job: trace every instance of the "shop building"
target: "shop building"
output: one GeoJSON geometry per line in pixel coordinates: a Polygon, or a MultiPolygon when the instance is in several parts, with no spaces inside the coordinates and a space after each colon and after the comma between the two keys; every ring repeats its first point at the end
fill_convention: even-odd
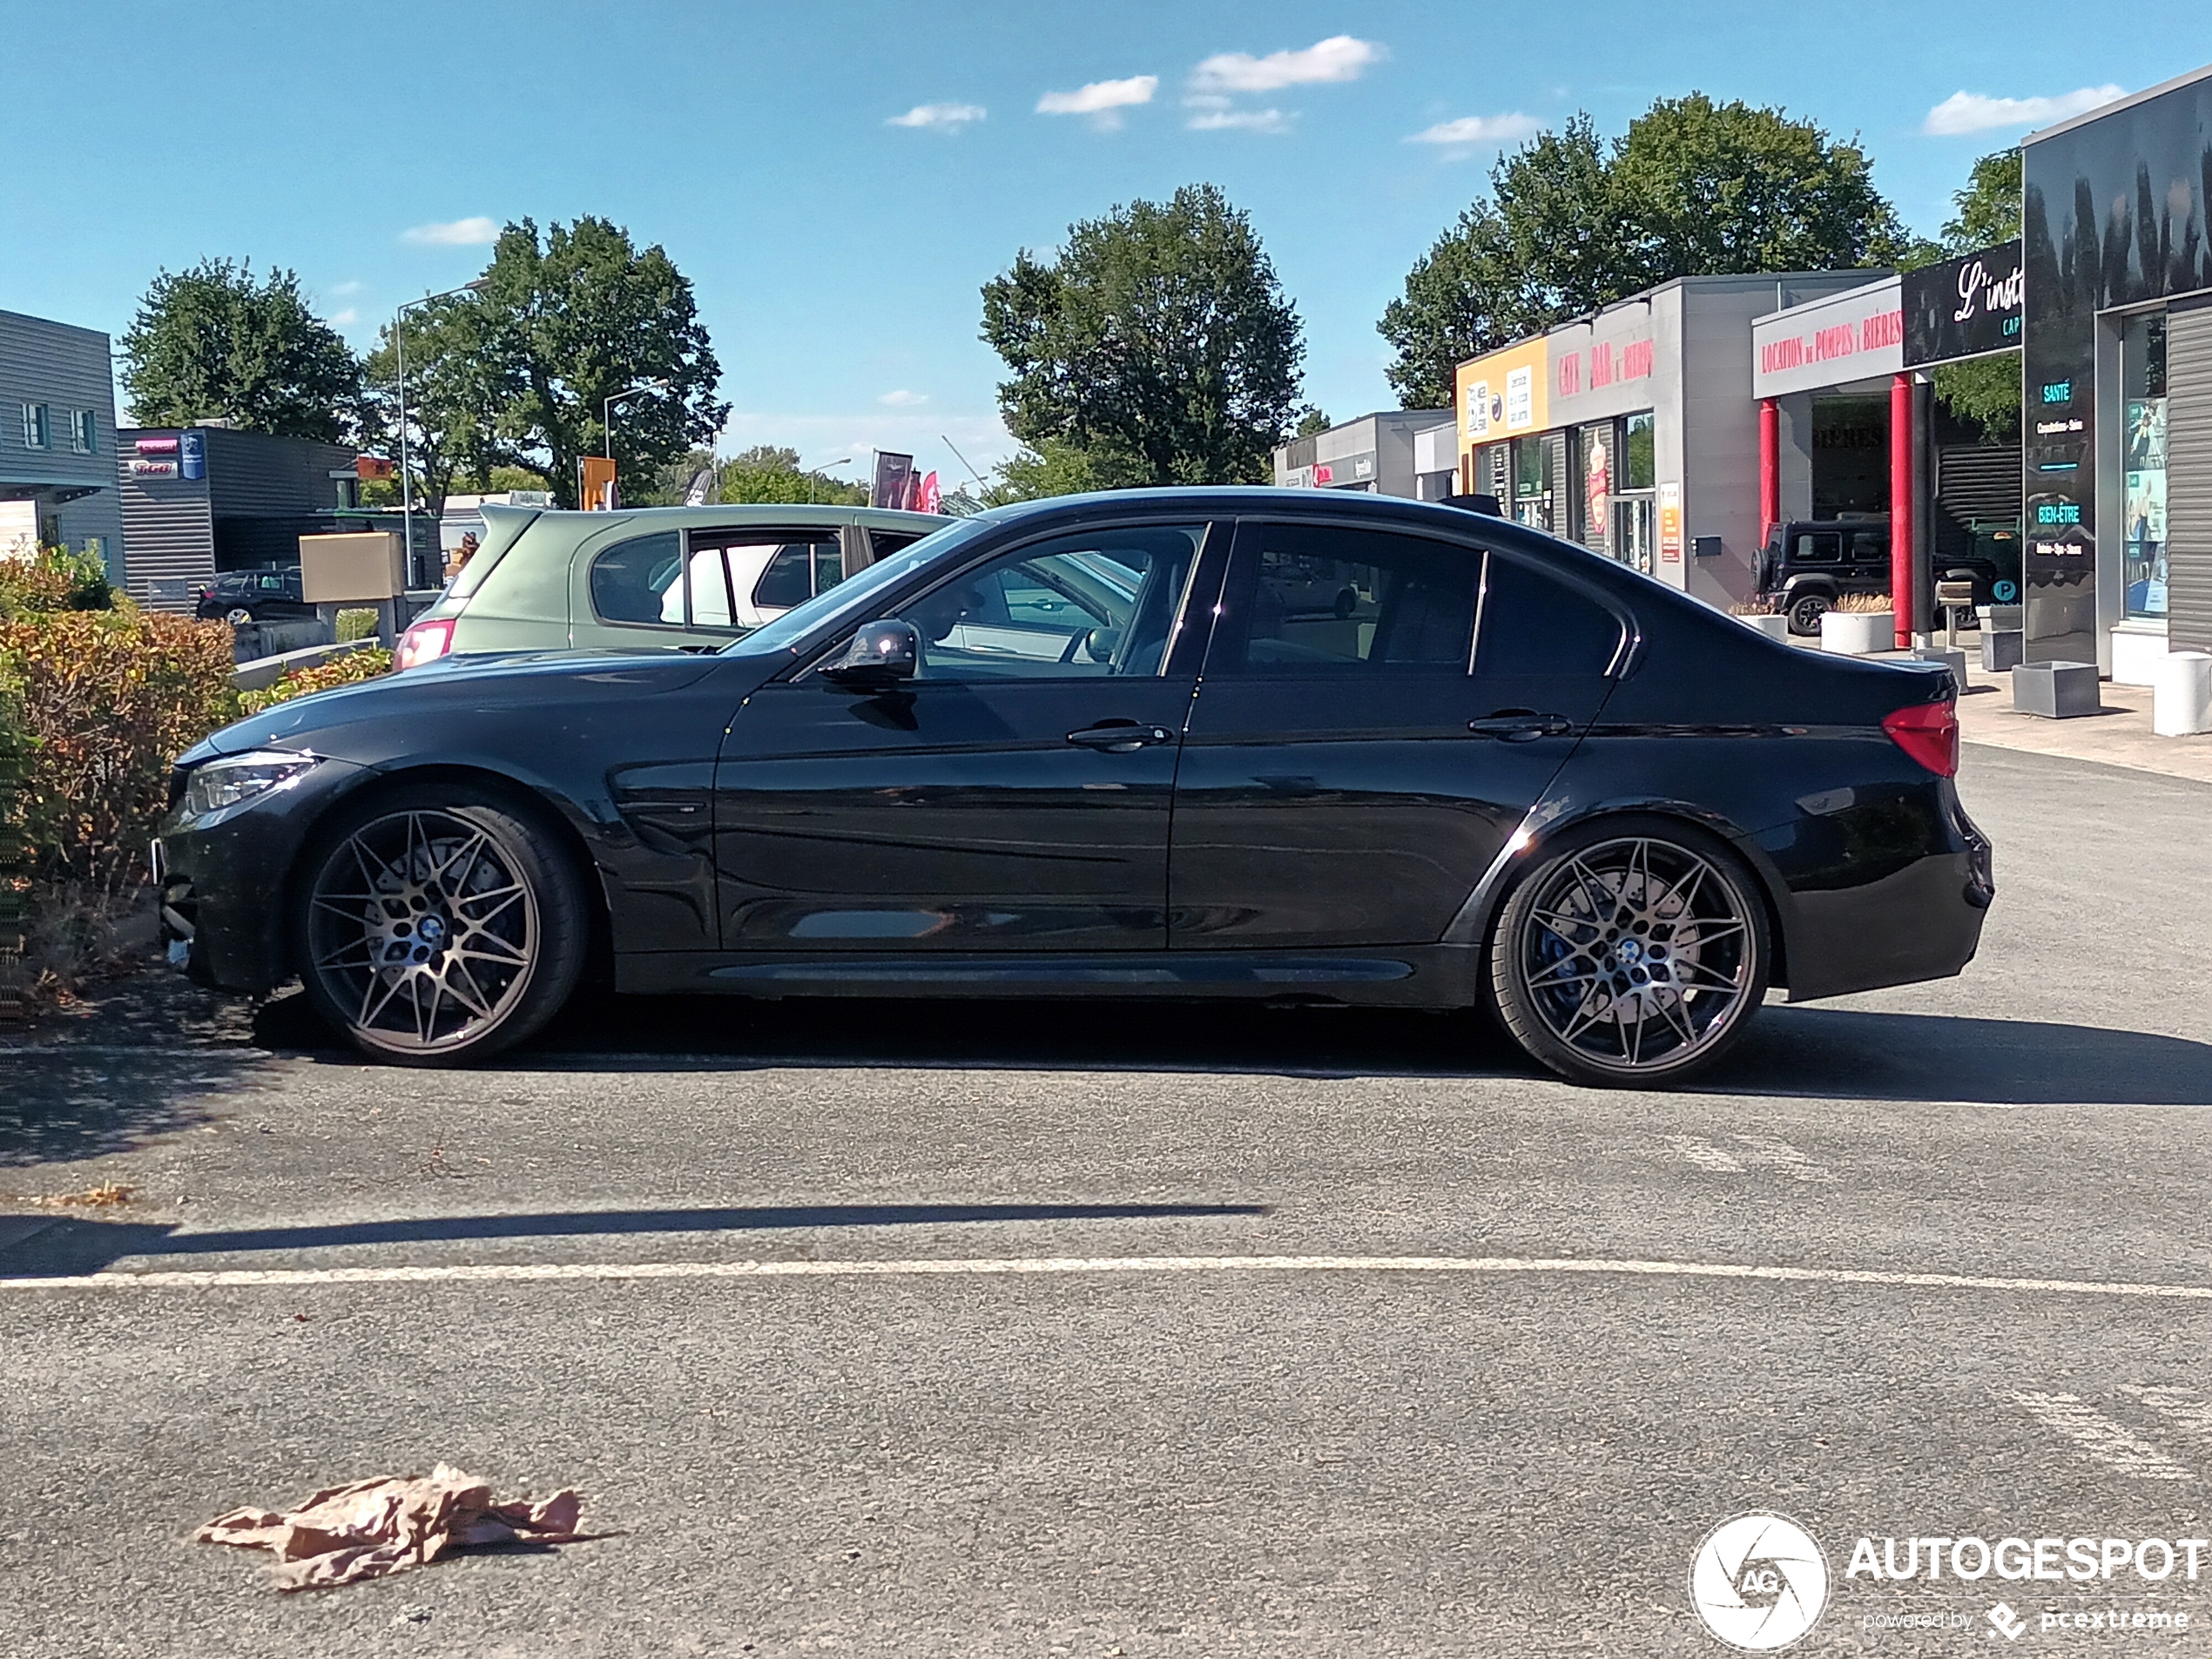
{"type": "MultiPolygon", "coordinates": [[[[1509,516],[1621,561],[1717,606],[1744,599],[1752,593],[1768,521],[1762,516],[1760,406],[1751,397],[1754,319],[1865,286],[1876,273],[1848,272],[1692,277],[1670,281],[1525,341],[1460,365],[1455,377],[1460,489],[1496,496],[1509,516]]],[[[1789,489],[1812,499],[1819,420],[1857,435],[1852,410],[1807,410],[1776,433],[1780,475],[1789,489]]],[[[1820,481],[1832,504],[1862,498],[1862,483],[1823,462],[1820,481]]],[[[1856,437],[1831,446],[1838,458],[1851,455],[1856,437]]]]}
{"type": "Polygon", "coordinates": [[[1453,443],[1453,409],[1378,411],[1280,446],[1273,453],[1275,483],[1279,487],[1335,489],[1437,501],[1453,492],[1457,460],[1453,443]]]}
{"type": "Polygon", "coordinates": [[[124,533],[129,548],[128,590],[140,603],[152,609],[190,611],[199,590],[221,571],[297,564],[299,536],[361,525],[341,523],[338,515],[352,500],[349,482],[356,474],[356,451],[350,447],[216,426],[197,426],[125,430],[118,444],[124,533]]]}
{"type": "Polygon", "coordinates": [[[0,556],[39,545],[65,545],[103,557],[112,581],[123,579],[124,544],[115,468],[116,422],[109,336],[100,332],[0,310],[0,556]]]}
{"type": "Polygon", "coordinates": [[[2147,685],[2168,650],[2212,651],[2212,65],[2030,137],[2024,142],[2024,488],[2027,509],[2024,646],[2029,660],[2094,662],[2118,682],[2147,685]]]}

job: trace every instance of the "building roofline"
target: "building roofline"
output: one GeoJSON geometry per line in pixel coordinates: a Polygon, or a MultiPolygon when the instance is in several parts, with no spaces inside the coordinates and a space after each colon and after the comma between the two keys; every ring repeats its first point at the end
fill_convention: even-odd
{"type": "Polygon", "coordinates": [[[2029,132],[2021,139],[2021,146],[2050,139],[2126,111],[2166,94],[2212,78],[2212,64],[2206,65],[2040,130],[2029,132]]]}

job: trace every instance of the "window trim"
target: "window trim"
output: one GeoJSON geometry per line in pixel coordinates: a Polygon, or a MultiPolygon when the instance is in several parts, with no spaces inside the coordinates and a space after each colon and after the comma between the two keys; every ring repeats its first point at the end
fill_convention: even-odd
{"type": "Polygon", "coordinates": [[[21,406],[24,442],[26,450],[51,452],[52,448],[51,411],[50,404],[25,400],[21,406]]]}

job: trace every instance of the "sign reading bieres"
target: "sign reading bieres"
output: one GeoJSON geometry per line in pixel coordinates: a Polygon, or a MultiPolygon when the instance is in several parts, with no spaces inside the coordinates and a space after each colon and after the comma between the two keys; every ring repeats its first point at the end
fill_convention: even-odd
{"type": "Polygon", "coordinates": [[[1901,280],[1901,304],[1905,324],[1904,361],[1907,367],[1919,367],[2006,350],[2020,344],[2024,293],[2020,240],[2017,239],[1904,274],[1901,280]]]}
{"type": "Polygon", "coordinates": [[[1753,396],[1765,398],[1827,388],[1854,381],[1898,374],[1904,368],[1905,320],[1899,279],[1892,277],[1756,319],[1753,323],[1753,396]]]}

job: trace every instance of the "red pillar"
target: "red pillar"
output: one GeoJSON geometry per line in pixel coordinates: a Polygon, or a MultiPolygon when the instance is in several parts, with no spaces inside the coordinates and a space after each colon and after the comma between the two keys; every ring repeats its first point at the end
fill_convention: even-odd
{"type": "Polygon", "coordinates": [[[1780,522],[1779,435],[1778,404],[1775,399],[1762,399],[1759,409],[1759,492],[1760,544],[1764,548],[1774,527],[1780,522]]]}
{"type": "Polygon", "coordinates": [[[1897,649],[1910,647],[1912,619],[1913,521],[1916,507],[1912,493],[1913,402],[1911,375],[1900,373],[1893,376],[1890,396],[1890,522],[1891,581],[1897,649]]]}

